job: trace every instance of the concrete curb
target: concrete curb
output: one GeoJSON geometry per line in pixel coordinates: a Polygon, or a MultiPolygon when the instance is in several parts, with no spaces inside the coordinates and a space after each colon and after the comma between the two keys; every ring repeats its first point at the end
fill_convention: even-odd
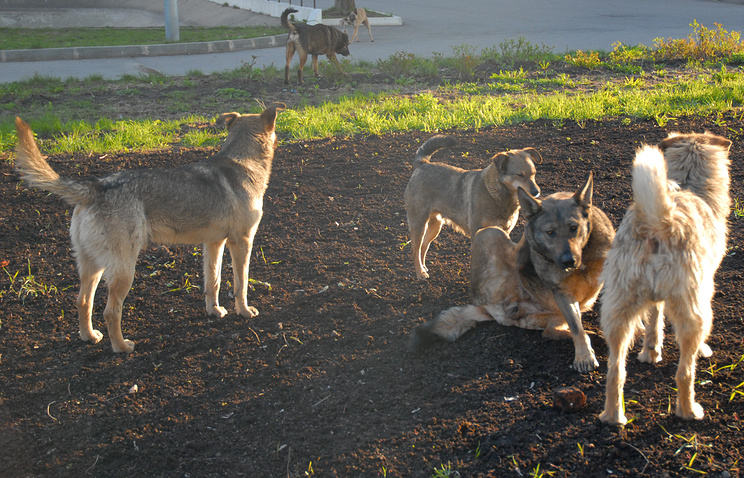
{"type": "Polygon", "coordinates": [[[79,47],[40,49],[0,50],[0,62],[48,61],[61,60],[75,60],[111,58],[162,56],[220,53],[285,46],[287,35],[281,34],[273,36],[248,39],[242,39],[206,42],[141,45],[108,46],[96,47],[79,47]]]}

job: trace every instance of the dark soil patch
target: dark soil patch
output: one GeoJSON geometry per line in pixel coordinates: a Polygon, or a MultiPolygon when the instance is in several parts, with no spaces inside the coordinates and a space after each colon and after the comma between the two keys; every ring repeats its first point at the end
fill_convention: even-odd
{"type": "MultiPolygon", "coordinates": [[[[742,311],[742,218],[731,217],[730,251],[718,272],[711,359],[699,360],[697,394],[707,414],[702,422],[684,422],[673,415],[677,348],[670,330],[663,360],[656,368],[630,360],[626,395],[631,423],[623,430],[599,424],[607,350],[600,335],[592,341],[602,366],[586,376],[572,371],[573,344],[543,339],[539,332],[487,325],[418,359],[405,351],[408,331],[450,306],[468,302],[469,240],[447,230],[430,252],[431,280],[418,282],[414,279],[402,195],[415,149],[429,135],[421,133],[290,143],[278,149],[251,265],[251,277],[259,282],[248,298],[261,314],[251,321],[232,315],[216,320],[205,315],[201,285],[201,248],[190,246],[151,246],[141,255],[134,286],[125,304],[124,332],[137,345],[133,355],[113,355],[107,338],[93,346],[78,339],[75,300],[78,283],[68,237],[69,208],[58,198],[22,186],[7,160],[0,165],[0,242],[2,327],[0,331],[0,476],[198,477],[366,476],[427,477],[446,466],[464,476],[698,476],[697,470],[716,476],[740,476],[744,395],[733,393],[744,380],[744,363],[732,368],[744,355],[742,311]],[[571,414],[552,408],[553,389],[576,385],[587,395],[587,407],[571,414]]],[[[575,189],[591,169],[595,174],[595,201],[618,225],[630,200],[630,167],[635,148],[642,142],[655,143],[672,130],[714,132],[732,138],[732,197],[743,197],[741,156],[743,123],[739,116],[724,116],[715,122],[698,118],[679,119],[663,128],[652,122],[616,121],[558,124],[542,122],[455,133],[461,144],[436,159],[470,169],[484,167],[492,153],[508,148],[537,147],[546,161],[537,170],[543,194],[575,189]]],[[[211,150],[178,150],[102,156],[55,156],[50,159],[57,172],[69,176],[103,175],[119,169],[179,165],[207,157],[211,150]]],[[[105,290],[103,286],[96,301],[96,324],[101,330],[105,290]]],[[[585,328],[598,332],[596,313],[584,315],[585,328]]],[[[233,275],[226,259],[222,302],[231,304],[224,282],[233,275]]]]}

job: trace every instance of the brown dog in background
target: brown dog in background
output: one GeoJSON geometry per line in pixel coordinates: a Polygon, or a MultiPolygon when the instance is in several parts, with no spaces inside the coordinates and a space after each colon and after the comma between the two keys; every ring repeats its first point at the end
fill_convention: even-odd
{"type": "Polygon", "coordinates": [[[425,264],[426,255],[430,245],[439,234],[444,224],[448,224],[468,237],[472,237],[480,228],[497,225],[509,234],[515,225],[519,214],[518,188],[522,188],[535,197],[541,192],[535,181],[535,163],[542,163],[541,155],[533,148],[500,152],[493,157],[489,166],[482,170],[465,170],[441,163],[430,163],[429,159],[439,149],[453,146],[456,142],[452,136],[436,135],[419,147],[414,158],[413,172],[404,193],[415,271],[418,279],[428,278],[428,271],[425,264]]]}
{"type": "Polygon", "coordinates": [[[30,186],[57,194],[74,207],[70,228],[71,241],[81,283],[77,301],[80,337],[87,342],[98,343],[104,336],[92,326],[93,299],[101,277],[107,281],[108,301],[103,313],[114,352],[133,352],[135,343],[122,337],[121,324],[123,302],[132,287],[138,255],[149,243],[172,244],[203,244],[206,309],[209,315],[223,317],[228,313],[218,302],[223,251],[227,244],[232,259],[234,274],[234,295],[236,312],[247,319],[258,315],[258,311],[247,303],[249,263],[254,237],[262,216],[263,197],[268,184],[276,145],[275,122],[278,111],[285,108],[284,104],[274,103],[259,114],[224,113],[218,118],[217,125],[227,125],[228,136],[219,152],[208,159],[175,169],[146,169],[121,171],[101,178],[72,179],[60,177],[50,166],[40,152],[28,125],[17,117],[16,122],[18,140],[16,168],[30,186]]]}
{"type": "Polygon", "coordinates": [[[661,313],[672,323],[680,353],[676,376],[677,393],[676,414],[684,419],[701,419],[705,415],[702,406],[695,401],[694,386],[697,355],[710,356],[712,352],[705,342],[711,330],[713,315],[711,303],[715,291],[714,276],[726,252],[727,220],[731,207],[728,151],[732,142],[714,134],[678,134],[674,133],[656,146],[644,146],[637,151],[634,163],[632,184],[634,203],[623,218],[605,264],[600,322],[609,350],[605,406],[599,418],[603,422],[618,425],[626,424],[623,395],[626,357],[636,332],[645,328],[643,350],[637,358],[643,362],[655,363],[661,360],[664,321],[661,313]]]}
{"type": "Polygon", "coordinates": [[[289,84],[289,75],[290,63],[296,51],[299,56],[300,62],[298,70],[298,83],[303,85],[303,71],[308,55],[312,55],[312,64],[314,75],[319,78],[318,65],[318,55],[325,55],[341,70],[340,64],[336,56],[337,53],[347,57],[350,53],[348,49],[349,42],[348,35],[332,27],[320,24],[311,26],[303,23],[291,23],[288,18],[289,14],[297,12],[294,8],[286,8],[281,16],[281,23],[289,32],[286,47],[285,84],[289,84]]]}
{"type": "Polygon", "coordinates": [[[344,27],[344,33],[346,33],[346,26],[353,26],[354,32],[349,43],[353,43],[355,39],[359,42],[358,35],[358,30],[361,25],[365,25],[368,30],[368,33],[371,41],[374,42],[371,32],[371,27],[365,8],[357,8],[356,10],[351,12],[344,18],[340,21],[340,25],[344,27]]]}

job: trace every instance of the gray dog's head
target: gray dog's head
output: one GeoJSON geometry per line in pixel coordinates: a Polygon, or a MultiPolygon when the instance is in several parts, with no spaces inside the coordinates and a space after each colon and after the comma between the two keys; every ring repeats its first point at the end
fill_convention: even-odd
{"type": "Polygon", "coordinates": [[[519,202],[527,220],[525,234],[532,250],[551,261],[562,270],[567,271],[579,268],[582,263],[582,251],[588,242],[591,231],[590,212],[592,205],[593,177],[591,172],[584,184],[575,193],[563,192],[555,193],[540,201],[520,187],[518,192],[519,202]]]}
{"type": "Polygon", "coordinates": [[[336,44],[335,51],[336,53],[345,56],[351,55],[350,54],[348,47],[350,43],[349,40],[348,34],[343,32],[338,32],[340,33],[339,38],[336,44]]]}

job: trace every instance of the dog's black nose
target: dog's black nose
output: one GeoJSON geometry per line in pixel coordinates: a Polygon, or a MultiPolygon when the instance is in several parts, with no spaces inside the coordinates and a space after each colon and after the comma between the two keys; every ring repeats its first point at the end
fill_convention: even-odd
{"type": "Polygon", "coordinates": [[[530,193],[533,197],[538,198],[540,195],[540,191],[539,187],[535,187],[530,193]]]}
{"type": "Polygon", "coordinates": [[[574,258],[572,254],[568,253],[566,253],[561,256],[560,261],[561,266],[565,269],[569,269],[574,268],[576,263],[574,258]]]}

